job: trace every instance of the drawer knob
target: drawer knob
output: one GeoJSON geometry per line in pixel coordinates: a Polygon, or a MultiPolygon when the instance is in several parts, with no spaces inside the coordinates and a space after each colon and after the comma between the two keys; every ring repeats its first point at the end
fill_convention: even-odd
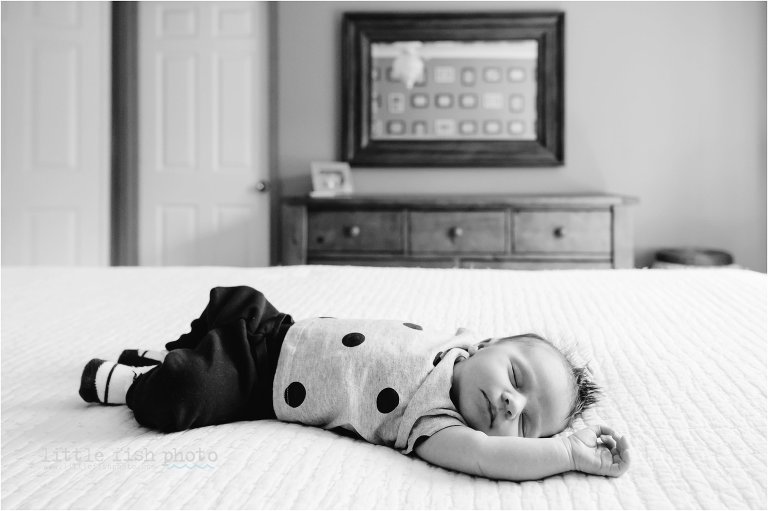
{"type": "Polygon", "coordinates": [[[354,238],[359,236],[361,232],[360,226],[354,225],[350,227],[348,227],[346,231],[348,236],[354,238]]]}
{"type": "Polygon", "coordinates": [[[458,226],[453,226],[449,231],[449,236],[452,238],[458,238],[463,236],[464,232],[463,228],[462,228],[458,226]]]}
{"type": "Polygon", "coordinates": [[[553,231],[553,235],[557,238],[562,238],[565,236],[566,232],[565,233],[565,228],[561,226],[557,226],[553,231]]]}

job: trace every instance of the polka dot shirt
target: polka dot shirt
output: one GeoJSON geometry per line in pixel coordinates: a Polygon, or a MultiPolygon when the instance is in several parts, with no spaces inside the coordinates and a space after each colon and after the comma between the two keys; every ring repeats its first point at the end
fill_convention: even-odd
{"type": "Polygon", "coordinates": [[[273,386],[273,405],[278,419],[331,429],[343,428],[370,442],[395,448],[406,454],[411,452],[417,441],[449,426],[466,425],[449,397],[453,367],[457,356],[467,356],[466,347],[481,341],[477,334],[464,330],[454,335],[424,329],[416,323],[390,320],[353,320],[329,318],[315,318],[297,322],[288,331],[283,343],[273,386]]]}

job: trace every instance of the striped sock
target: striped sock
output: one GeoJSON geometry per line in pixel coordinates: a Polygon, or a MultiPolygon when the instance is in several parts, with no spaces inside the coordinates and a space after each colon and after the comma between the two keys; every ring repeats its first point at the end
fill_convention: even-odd
{"type": "Polygon", "coordinates": [[[127,392],[133,382],[138,376],[154,368],[156,366],[133,367],[100,359],[93,359],[84,367],[79,394],[87,402],[95,402],[103,404],[125,404],[127,392]]]}

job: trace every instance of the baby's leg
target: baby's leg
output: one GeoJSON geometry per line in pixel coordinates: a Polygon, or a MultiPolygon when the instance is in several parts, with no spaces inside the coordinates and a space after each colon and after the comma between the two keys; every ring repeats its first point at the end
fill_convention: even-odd
{"type": "MultiPolygon", "coordinates": [[[[167,354],[163,362],[153,370],[138,377],[128,391],[127,404],[134,412],[136,420],[142,425],[168,432],[241,420],[261,418],[260,412],[267,397],[255,394],[260,371],[254,362],[242,323],[236,323],[212,331],[193,349],[174,349],[167,354]]],[[[267,403],[271,410],[271,392],[267,403]]]]}
{"type": "Polygon", "coordinates": [[[235,287],[217,287],[210,290],[209,302],[198,318],[192,321],[190,332],[182,335],[176,340],[166,344],[166,350],[172,350],[184,348],[195,349],[211,330],[241,320],[249,320],[257,324],[279,315],[279,311],[271,304],[261,292],[246,286],[239,286],[235,287]]]}
{"type": "Polygon", "coordinates": [[[127,391],[138,376],[151,370],[155,366],[135,367],[99,359],[92,359],[85,367],[82,374],[79,394],[85,401],[90,402],[113,405],[125,404],[127,391]]]}

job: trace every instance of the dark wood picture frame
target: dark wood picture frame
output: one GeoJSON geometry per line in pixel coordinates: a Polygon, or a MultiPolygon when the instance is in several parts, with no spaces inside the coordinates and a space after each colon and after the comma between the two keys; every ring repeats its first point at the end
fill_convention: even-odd
{"type": "Polygon", "coordinates": [[[355,166],[388,167],[402,166],[425,167],[523,167],[558,166],[564,163],[563,117],[564,113],[564,13],[560,12],[502,12],[392,13],[374,12],[344,14],[342,26],[342,159],[355,166]],[[506,41],[534,39],[538,44],[536,75],[536,127],[534,140],[384,140],[373,138],[371,132],[371,44],[401,41],[506,41]]]}

